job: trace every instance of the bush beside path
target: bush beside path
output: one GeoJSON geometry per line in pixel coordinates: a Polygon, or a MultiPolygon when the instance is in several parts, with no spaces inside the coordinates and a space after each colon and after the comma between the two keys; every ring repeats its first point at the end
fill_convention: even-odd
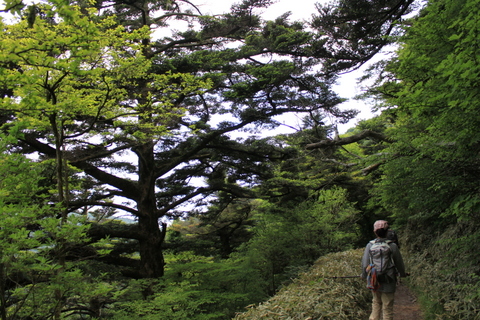
{"type": "MultiPolygon", "coordinates": [[[[338,253],[333,253],[319,258],[309,271],[302,274],[290,284],[284,287],[273,297],[267,301],[257,306],[250,306],[246,312],[237,314],[234,320],[254,320],[258,319],[281,320],[317,320],[321,319],[350,320],[368,319],[371,308],[371,292],[366,288],[365,281],[359,278],[331,278],[338,277],[360,275],[360,261],[364,249],[357,249],[338,253]]],[[[396,294],[395,315],[394,320],[422,320],[419,307],[414,296],[406,286],[401,284],[396,294]]]]}
{"type": "Polygon", "coordinates": [[[238,314],[234,319],[239,320],[246,319],[250,320],[261,319],[286,319],[293,320],[334,319],[338,320],[351,319],[359,320],[368,318],[370,300],[371,294],[365,287],[364,281],[359,278],[339,278],[335,279],[330,277],[360,275],[359,266],[363,249],[359,249],[326,255],[317,260],[308,272],[302,274],[290,284],[281,289],[274,297],[259,305],[250,307],[246,312],[238,314]]]}

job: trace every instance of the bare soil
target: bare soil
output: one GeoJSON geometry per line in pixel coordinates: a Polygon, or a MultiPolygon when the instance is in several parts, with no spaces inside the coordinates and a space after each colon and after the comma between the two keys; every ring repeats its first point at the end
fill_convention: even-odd
{"type": "Polygon", "coordinates": [[[409,289],[408,287],[403,284],[399,284],[396,289],[394,307],[394,320],[423,320],[423,318],[419,305],[415,296],[409,289]]]}

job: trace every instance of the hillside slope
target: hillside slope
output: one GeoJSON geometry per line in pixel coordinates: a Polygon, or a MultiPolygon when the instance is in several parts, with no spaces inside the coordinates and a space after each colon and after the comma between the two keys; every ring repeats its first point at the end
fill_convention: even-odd
{"type": "Polygon", "coordinates": [[[278,319],[301,320],[312,319],[333,319],[337,320],[350,319],[360,320],[368,318],[371,295],[365,286],[365,282],[359,278],[331,278],[333,277],[352,276],[360,274],[360,263],[363,249],[356,249],[343,252],[330,254],[319,258],[309,271],[301,275],[289,285],[281,289],[274,297],[259,305],[250,307],[248,311],[239,314],[233,319],[238,320],[246,319],[250,320],[261,319],[273,320],[278,319]]]}

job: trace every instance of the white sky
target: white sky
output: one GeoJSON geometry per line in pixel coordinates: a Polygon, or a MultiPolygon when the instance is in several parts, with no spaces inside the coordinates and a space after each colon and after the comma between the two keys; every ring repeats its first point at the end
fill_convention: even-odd
{"type": "MultiPolygon", "coordinates": [[[[296,19],[309,18],[311,14],[315,12],[315,2],[325,2],[321,0],[277,0],[277,2],[265,9],[262,9],[264,19],[273,19],[288,11],[292,11],[292,19],[296,19]]],[[[195,2],[204,13],[215,14],[228,12],[232,4],[240,2],[236,0],[200,0],[195,2]]]]}

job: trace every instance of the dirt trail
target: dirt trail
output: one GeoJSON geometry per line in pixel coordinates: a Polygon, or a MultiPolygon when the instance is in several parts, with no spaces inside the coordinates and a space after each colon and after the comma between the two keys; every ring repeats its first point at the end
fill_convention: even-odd
{"type": "Polygon", "coordinates": [[[394,320],[423,320],[422,314],[416,298],[409,288],[403,284],[397,286],[395,295],[394,310],[394,320]]]}

